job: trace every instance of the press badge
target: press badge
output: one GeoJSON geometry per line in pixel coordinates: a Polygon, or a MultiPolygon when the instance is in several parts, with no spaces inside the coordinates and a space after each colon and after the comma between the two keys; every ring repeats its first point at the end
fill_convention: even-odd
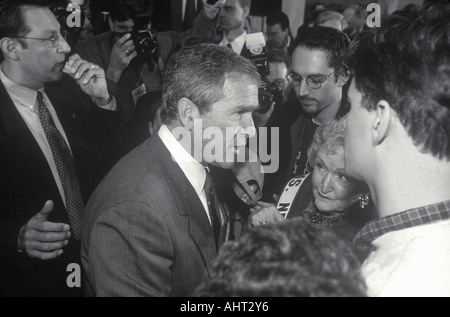
{"type": "Polygon", "coordinates": [[[139,98],[147,93],[146,90],[145,84],[143,84],[136,89],[132,91],[132,93],[135,107],[137,104],[137,102],[139,98]]]}

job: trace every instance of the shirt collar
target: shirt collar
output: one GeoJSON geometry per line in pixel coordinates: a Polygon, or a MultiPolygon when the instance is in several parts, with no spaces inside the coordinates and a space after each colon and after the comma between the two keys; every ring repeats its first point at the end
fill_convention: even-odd
{"type": "Polygon", "coordinates": [[[220,46],[226,46],[229,42],[232,46],[233,50],[234,51],[239,54],[240,54],[245,44],[246,40],[247,33],[245,30],[242,34],[231,42],[228,41],[224,35],[220,44],[220,46]]]}
{"type": "Polygon", "coordinates": [[[200,196],[204,188],[206,178],[206,174],[205,167],[193,158],[183,147],[176,139],[170,131],[166,125],[162,125],[158,132],[158,134],[164,144],[171,154],[174,161],[178,164],[198,195],[200,196]]]}
{"type": "Polygon", "coordinates": [[[391,215],[378,219],[372,221],[366,224],[358,233],[354,239],[354,242],[358,248],[363,251],[367,251],[372,247],[372,242],[383,235],[393,231],[395,231],[431,223],[442,220],[450,219],[450,200],[426,206],[408,210],[403,212],[391,215]]]}
{"type": "MultiPolygon", "coordinates": [[[[2,70],[0,70],[0,78],[10,96],[13,101],[18,101],[19,106],[25,106],[35,111],[36,100],[37,96],[37,91],[23,86],[16,83],[11,80],[6,76],[2,70]]],[[[44,94],[44,88],[37,90],[44,94]]]]}

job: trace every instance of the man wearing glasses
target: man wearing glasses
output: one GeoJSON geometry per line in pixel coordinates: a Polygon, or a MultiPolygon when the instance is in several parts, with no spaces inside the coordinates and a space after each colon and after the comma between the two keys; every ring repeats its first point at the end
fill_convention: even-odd
{"type": "Polygon", "coordinates": [[[121,128],[121,117],[114,98],[110,95],[107,89],[104,71],[98,66],[83,60],[76,54],[69,57],[70,47],[60,33],[60,25],[49,7],[40,2],[21,0],[7,1],[0,3],[0,202],[0,296],[78,296],[83,294],[76,280],[72,289],[67,283],[70,272],[69,265],[80,263],[80,235],[85,202],[106,171],[105,160],[110,158],[113,165],[112,153],[118,146],[121,128]]]}
{"type": "Polygon", "coordinates": [[[299,33],[293,44],[293,50],[291,70],[286,77],[300,104],[301,109],[286,105],[278,109],[278,113],[274,114],[276,123],[272,125],[280,128],[280,169],[276,174],[266,175],[266,184],[273,184],[265,188],[264,199],[271,199],[274,193],[278,194],[289,179],[311,172],[307,156],[307,151],[312,141],[316,128],[322,123],[333,118],[340,118],[348,112],[348,103],[344,89],[349,79],[349,73],[343,64],[342,60],[350,42],[345,34],[335,29],[326,27],[312,27],[299,33]]]}

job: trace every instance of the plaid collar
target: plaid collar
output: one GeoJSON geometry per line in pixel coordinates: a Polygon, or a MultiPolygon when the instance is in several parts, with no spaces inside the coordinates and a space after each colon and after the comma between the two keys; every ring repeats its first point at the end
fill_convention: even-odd
{"type": "Polygon", "coordinates": [[[387,233],[412,227],[426,224],[442,220],[450,219],[450,200],[443,202],[413,209],[374,220],[366,224],[358,233],[354,239],[354,242],[360,251],[369,251],[372,246],[371,243],[379,237],[387,233]]]}

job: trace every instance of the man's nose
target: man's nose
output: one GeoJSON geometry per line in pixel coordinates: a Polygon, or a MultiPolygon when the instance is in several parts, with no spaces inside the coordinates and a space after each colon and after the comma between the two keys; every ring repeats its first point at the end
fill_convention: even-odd
{"type": "Polygon", "coordinates": [[[70,53],[71,49],[70,45],[68,43],[65,38],[61,36],[58,41],[57,44],[57,49],[58,53],[65,54],[66,54],[70,53]]]}
{"type": "Polygon", "coordinates": [[[302,82],[300,84],[300,93],[299,91],[300,96],[302,96],[309,95],[310,93],[310,89],[307,84],[306,81],[307,80],[302,80],[302,82]]]}
{"type": "Polygon", "coordinates": [[[243,116],[242,124],[242,128],[245,129],[245,132],[244,132],[247,136],[251,138],[255,136],[256,134],[256,129],[254,123],[253,118],[251,113],[248,113],[243,116]]]}

